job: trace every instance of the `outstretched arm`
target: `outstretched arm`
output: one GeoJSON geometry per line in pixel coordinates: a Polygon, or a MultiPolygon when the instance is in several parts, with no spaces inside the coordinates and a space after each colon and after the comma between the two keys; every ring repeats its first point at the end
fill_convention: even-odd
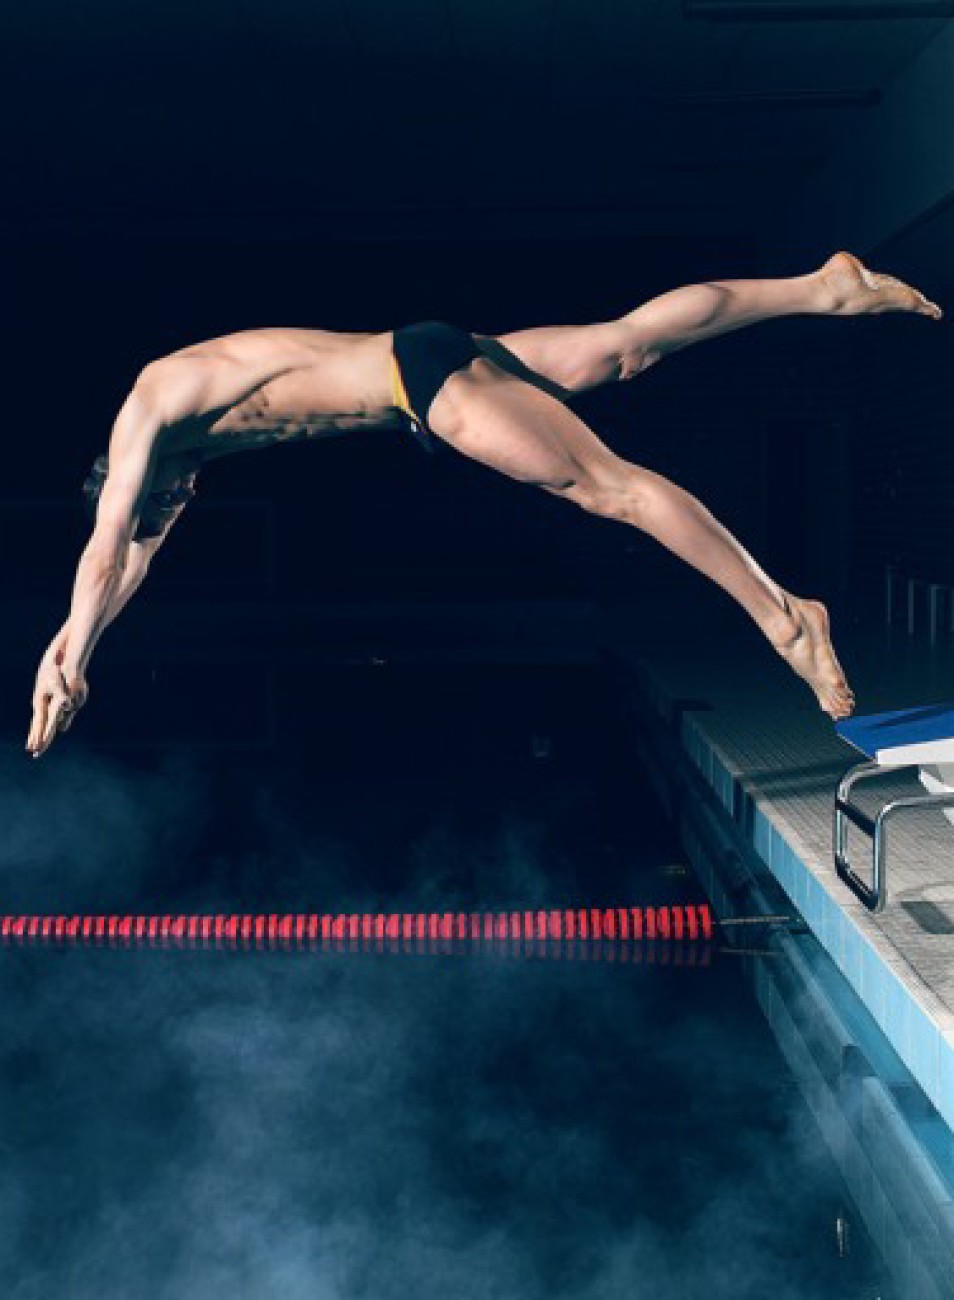
{"type": "MultiPolygon", "coordinates": [[[[42,755],[52,742],[58,732],[67,730],[79,708],[85,702],[87,691],[70,693],[63,671],[63,665],[70,627],[68,618],[52,639],[41,661],[37,674],[32,702],[33,712],[26,748],[35,757],[42,755]]],[[[167,534],[168,529],[159,537],[131,542],[128,548],[123,572],[102,621],[100,633],[114,620],[143,582],[152,559],[167,534]]]]}
{"type": "Polygon", "coordinates": [[[149,493],[159,451],[162,423],[157,410],[148,398],[134,389],[124,404],[115,425],[109,448],[109,470],[99,501],[94,529],[80,558],[75,577],[63,651],[62,670],[70,692],[80,691],[92,651],[106,623],[107,614],[119,592],[126,566],[126,560],[141,513],[149,493]]]}
{"type": "Polygon", "coordinates": [[[128,552],[151,489],[166,430],[187,418],[204,412],[225,388],[230,367],[195,358],[172,358],[151,364],[143,372],[123,406],[113,428],[108,457],[109,471],[100,497],[94,530],[79,562],[73,590],[62,670],[70,687],[75,680],[80,688],[92,651],[103,628],[107,614],[121,584],[128,552]]]}
{"type": "Polygon", "coordinates": [[[48,747],[65,715],[69,718],[85,701],[87,694],[85,675],[92,652],[105,626],[122,608],[143,580],[152,551],[133,537],[151,489],[165,431],[179,421],[202,411],[218,394],[213,369],[205,360],[167,360],[147,366],[123,406],[113,427],[108,456],[109,469],[98,504],[95,527],[78,563],[68,618],[43,657],[34,694],[34,717],[27,746],[36,756],[48,747]]]}

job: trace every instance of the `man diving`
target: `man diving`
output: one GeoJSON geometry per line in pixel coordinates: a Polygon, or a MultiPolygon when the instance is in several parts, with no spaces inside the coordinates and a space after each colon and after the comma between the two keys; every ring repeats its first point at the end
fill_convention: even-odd
{"type": "Polygon", "coordinates": [[[828,613],[822,603],[784,591],[696,498],[653,471],[619,457],[565,404],[570,397],[603,384],[630,379],[685,346],[767,319],[799,314],[846,316],[901,311],[940,319],[940,308],[897,278],[871,271],[850,253],[838,252],[813,272],[791,278],[714,281],[683,286],[650,300],[618,319],[583,325],[530,328],[491,338],[438,322],[424,322],[381,333],[338,333],[319,330],[267,328],[244,331],[184,348],[144,367],[117,415],[106,456],[98,459],[83,488],[96,521],[76,571],[69,614],[44,654],[37,672],[27,750],[37,758],[67,729],[88,697],[87,669],[98,638],[139,587],[156,552],[193,493],[197,474],[205,463],[223,455],[380,426],[412,433],[429,451],[442,444],[510,477],[544,489],[592,513],[641,529],[723,588],[748,613],[781,657],[809,684],[823,710],[836,720],[851,713],[854,699],[830,642],[828,613]]]}

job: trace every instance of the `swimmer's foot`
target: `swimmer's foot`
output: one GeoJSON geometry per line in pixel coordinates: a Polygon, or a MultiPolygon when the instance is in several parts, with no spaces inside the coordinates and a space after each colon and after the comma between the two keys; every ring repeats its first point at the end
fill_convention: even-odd
{"type": "Polygon", "coordinates": [[[889,312],[906,312],[924,315],[939,320],[943,314],[941,308],[917,290],[892,276],[868,270],[858,258],[847,252],[841,251],[829,258],[817,273],[832,314],[839,315],[875,314],[889,312]]]}
{"type": "Polygon", "coordinates": [[[770,637],[773,647],[809,685],[817,696],[821,708],[834,719],[845,718],[853,712],[855,700],[834,651],[829,632],[829,619],[826,607],[820,601],[801,599],[785,592],[786,609],[791,621],[784,633],[770,637]]]}

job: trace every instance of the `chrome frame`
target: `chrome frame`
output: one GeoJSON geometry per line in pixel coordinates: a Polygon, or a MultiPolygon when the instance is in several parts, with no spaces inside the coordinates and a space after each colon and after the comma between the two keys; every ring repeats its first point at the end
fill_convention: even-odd
{"type": "Polygon", "coordinates": [[[954,793],[915,795],[890,800],[872,817],[851,801],[851,789],[861,780],[907,769],[918,769],[918,764],[883,764],[867,760],[849,769],[839,782],[835,798],[833,832],[834,857],[837,873],[869,911],[883,913],[888,900],[887,870],[888,862],[887,822],[901,812],[919,809],[941,809],[954,806],[954,793]],[[850,821],[872,839],[872,881],[870,886],[851,869],[847,851],[848,825],[850,821]]]}

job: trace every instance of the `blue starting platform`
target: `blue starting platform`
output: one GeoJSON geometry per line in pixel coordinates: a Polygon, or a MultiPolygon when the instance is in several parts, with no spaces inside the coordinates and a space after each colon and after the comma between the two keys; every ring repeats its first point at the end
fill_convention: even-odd
{"type": "Polygon", "coordinates": [[[904,765],[925,762],[954,761],[954,702],[925,705],[848,718],[835,724],[836,732],[870,759],[882,764],[904,765]]]}

